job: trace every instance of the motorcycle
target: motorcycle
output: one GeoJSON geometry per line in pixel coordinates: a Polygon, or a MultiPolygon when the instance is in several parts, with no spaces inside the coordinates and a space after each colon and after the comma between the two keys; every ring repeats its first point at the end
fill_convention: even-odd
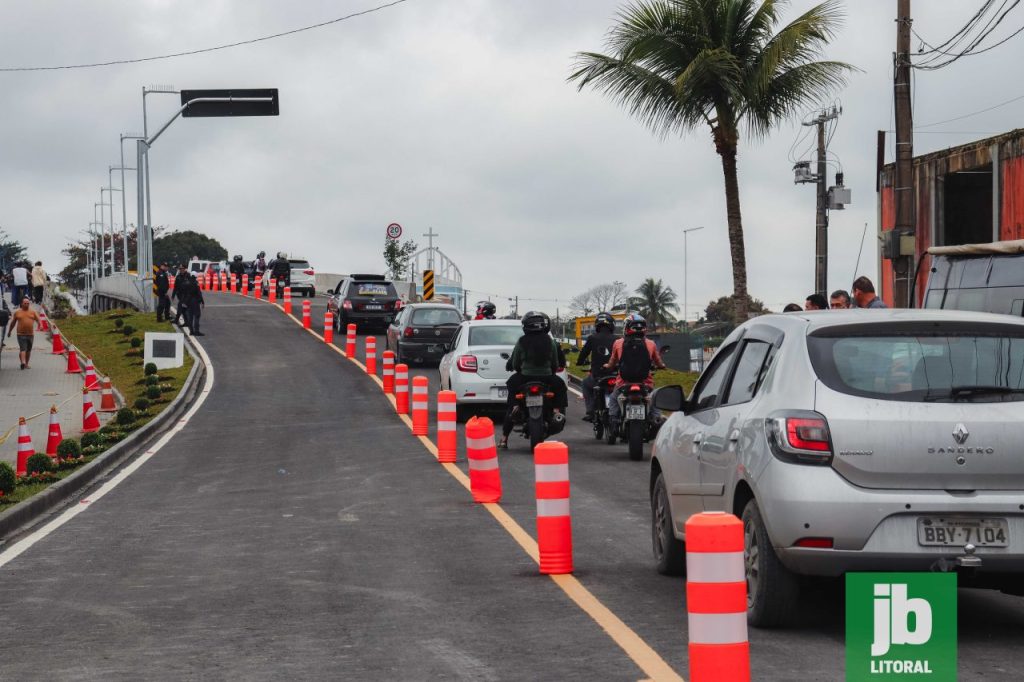
{"type": "Polygon", "coordinates": [[[617,439],[628,442],[629,458],[635,462],[643,459],[643,443],[652,440],[656,435],[663,419],[651,409],[650,398],[651,390],[641,383],[625,384],[621,391],[609,395],[607,399],[619,401],[621,419],[618,424],[612,424],[606,408],[604,415],[605,423],[605,439],[608,444],[614,445],[617,439]]]}
{"type": "Polygon", "coordinates": [[[593,419],[592,423],[595,439],[600,440],[604,438],[608,416],[608,406],[607,401],[609,396],[613,393],[616,381],[616,377],[613,375],[596,378],[593,390],[593,419]]]}
{"type": "Polygon", "coordinates": [[[520,431],[523,437],[529,439],[531,451],[548,437],[558,434],[564,429],[565,419],[563,414],[554,412],[554,394],[544,382],[527,382],[520,387],[520,392],[515,395],[516,404],[511,414],[515,430],[520,431]]]}

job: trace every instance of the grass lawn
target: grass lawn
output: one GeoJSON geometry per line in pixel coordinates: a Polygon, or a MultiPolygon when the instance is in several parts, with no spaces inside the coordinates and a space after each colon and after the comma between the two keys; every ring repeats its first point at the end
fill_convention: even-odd
{"type": "MultiPolygon", "coordinates": [[[[58,326],[66,341],[75,345],[81,353],[91,356],[99,374],[109,376],[113,384],[124,396],[128,406],[132,407],[137,398],[146,397],[147,387],[144,382],[142,348],[132,349],[130,343],[132,337],[142,339],[145,332],[176,332],[170,323],[156,321],[153,313],[137,313],[124,310],[115,310],[84,316],[78,316],[58,321],[58,326]],[[126,336],[114,325],[117,319],[123,320],[123,327],[131,326],[135,330],[131,337],[126,336]]],[[[144,424],[176,396],[191,368],[193,360],[186,352],[184,367],[159,371],[160,384],[170,388],[163,391],[160,397],[149,401],[153,404],[146,415],[142,415],[136,426],[144,424]]]]}
{"type": "MultiPolygon", "coordinates": [[[[669,385],[681,385],[686,395],[689,395],[699,376],[699,372],[684,372],[671,369],[654,371],[654,377],[655,387],[659,387],[669,385]]],[[[577,354],[575,353],[567,353],[567,361],[571,364],[567,369],[568,373],[581,379],[589,373],[590,367],[578,367],[573,364],[577,354]]]]}

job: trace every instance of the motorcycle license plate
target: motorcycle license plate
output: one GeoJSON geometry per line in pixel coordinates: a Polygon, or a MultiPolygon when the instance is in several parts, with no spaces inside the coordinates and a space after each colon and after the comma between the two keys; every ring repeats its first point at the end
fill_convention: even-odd
{"type": "Polygon", "coordinates": [[[527,407],[542,407],[544,399],[543,396],[534,396],[530,395],[525,397],[525,403],[527,407]]]}
{"type": "Polygon", "coordinates": [[[641,420],[646,419],[645,406],[641,405],[626,405],[626,420],[641,420]]]}
{"type": "Polygon", "coordinates": [[[1000,518],[962,518],[922,517],[917,520],[918,543],[922,546],[950,546],[961,547],[969,542],[977,546],[998,547],[1007,547],[1009,534],[1007,520],[1000,518]]]}

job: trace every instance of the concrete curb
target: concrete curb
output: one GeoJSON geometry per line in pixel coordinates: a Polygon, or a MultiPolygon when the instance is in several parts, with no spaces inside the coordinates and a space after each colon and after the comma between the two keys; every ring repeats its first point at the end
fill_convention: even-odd
{"type": "Polygon", "coordinates": [[[141,446],[154,435],[173,422],[188,409],[199,393],[206,370],[201,358],[193,351],[191,337],[186,337],[186,344],[193,359],[193,366],[180,391],[173,401],[152,420],[100,455],[95,460],[37,494],[0,514],[0,538],[6,539],[35,521],[54,508],[60,505],[108,472],[140,454],[141,446]]]}

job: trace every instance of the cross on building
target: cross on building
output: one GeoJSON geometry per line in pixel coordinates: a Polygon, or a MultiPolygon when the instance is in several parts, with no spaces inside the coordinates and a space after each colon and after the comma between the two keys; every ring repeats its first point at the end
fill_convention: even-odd
{"type": "Polygon", "coordinates": [[[439,236],[439,234],[433,231],[433,227],[429,227],[428,233],[424,233],[423,236],[428,238],[428,269],[434,270],[434,253],[433,238],[439,236]]]}

